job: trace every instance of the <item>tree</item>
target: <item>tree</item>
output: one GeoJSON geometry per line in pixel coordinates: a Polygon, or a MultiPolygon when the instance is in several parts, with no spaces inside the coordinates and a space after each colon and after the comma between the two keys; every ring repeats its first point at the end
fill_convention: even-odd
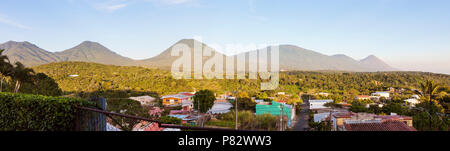
{"type": "Polygon", "coordinates": [[[1,49],[0,52],[0,72],[2,75],[0,85],[0,92],[4,91],[3,90],[3,82],[5,77],[8,76],[12,76],[13,70],[13,66],[11,65],[9,60],[7,56],[5,55],[3,55],[4,49],[1,49]]]}
{"type": "Polygon", "coordinates": [[[443,107],[436,101],[431,101],[432,103],[427,102],[423,102],[416,105],[415,111],[416,111],[413,117],[414,127],[419,130],[441,130],[445,131],[449,130],[450,120],[450,118],[445,116],[443,107]]]}
{"type": "Polygon", "coordinates": [[[21,92],[23,93],[27,93],[43,95],[48,96],[61,96],[63,92],[62,91],[59,87],[55,80],[49,77],[45,74],[41,73],[37,73],[35,76],[34,74],[32,79],[35,80],[31,83],[23,83],[23,85],[21,87],[21,92]]]}
{"type": "Polygon", "coordinates": [[[302,101],[299,96],[294,94],[295,95],[290,96],[288,99],[287,104],[291,104],[302,103],[302,101]]]}
{"type": "Polygon", "coordinates": [[[420,98],[426,102],[428,102],[426,106],[424,105],[423,109],[426,109],[426,111],[429,116],[428,124],[429,126],[429,130],[432,130],[433,124],[433,116],[436,115],[438,116],[436,111],[434,111],[433,104],[434,103],[438,103],[434,100],[437,96],[440,86],[440,84],[436,84],[434,81],[430,80],[426,80],[425,82],[421,82],[420,85],[420,87],[421,91],[416,91],[416,93],[422,97],[420,98]]]}
{"type": "MultiPolygon", "coordinates": [[[[129,99],[107,99],[107,103],[108,105],[107,110],[111,112],[118,113],[135,116],[150,118],[150,116],[147,110],[137,101],[129,99]]],[[[128,131],[132,131],[135,126],[140,123],[140,120],[133,119],[131,118],[127,118],[119,116],[110,116],[109,117],[112,121],[113,126],[118,126],[122,129],[120,130],[128,131]]]]}
{"type": "Polygon", "coordinates": [[[350,109],[350,111],[358,113],[359,112],[367,112],[367,109],[364,104],[358,101],[353,101],[351,104],[349,111],[350,109]]]}
{"type": "MultiPolygon", "coordinates": [[[[255,112],[256,108],[256,104],[252,99],[248,97],[244,97],[242,98],[238,97],[237,100],[238,110],[247,110],[255,112]]],[[[235,103],[233,103],[233,107],[235,107],[235,103]]]]}
{"type": "Polygon", "coordinates": [[[268,97],[268,96],[265,92],[261,92],[256,95],[256,99],[267,99],[268,97]]]}
{"type": "Polygon", "coordinates": [[[16,82],[15,88],[14,91],[16,93],[18,93],[22,83],[27,82],[33,82],[32,78],[33,76],[34,70],[29,68],[26,68],[22,63],[18,62],[15,62],[16,66],[13,69],[12,77],[16,82]]]}
{"type": "Polygon", "coordinates": [[[408,112],[407,108],[400,103],[393,102],[389,102],[389,103],[385,105],[382,107],[382,111],[387,114],[394,113],[396,113],[400,115],[404,115],[408,112]]]}
{"type": "Polygon", "coordinates": [[[194,108],[198,109],[198,111],[202,113],[206,113],[207,111],[211,109],[214,104],[215,99],[216,99],[213,92],[209,90],[202,90],[197,92],[196,92],[194,96],[193,95],[194,103],[194,108]]]}
{"type": "Polygon", "coordinates": [[[421,91],[416,91],[416,93],[420,96],[426,101],[428,101],[431,105],[431,101],[435,99],[437,97],[438,91],[441,85],[440,84],[436,84],[435,82],[431,80],[426,80],[428,81],[422,82],[420,83],[420,87],[421,91]]]}
{"type": "Polygon", "coordinates": [[[371,113],[377,114],[381,114],[383,112],[382,109],[383,108],[381,108],[376,104],[371,104],[373,105],[369,105],[369,107],[368,111],[371,113]]]}

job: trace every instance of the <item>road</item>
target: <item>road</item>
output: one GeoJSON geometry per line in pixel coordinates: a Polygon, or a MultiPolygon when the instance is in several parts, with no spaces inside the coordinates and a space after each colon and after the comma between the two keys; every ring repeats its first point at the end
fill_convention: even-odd
{"type": "Polygon", "coordinates": [[[301,104],[301,110],[299,114],[297,116],[296,122],[293,129],[295,131],[304,131],[309,128],[308,122],[309,120],[309,103],[307,101],[303,104],[301,104]]]}

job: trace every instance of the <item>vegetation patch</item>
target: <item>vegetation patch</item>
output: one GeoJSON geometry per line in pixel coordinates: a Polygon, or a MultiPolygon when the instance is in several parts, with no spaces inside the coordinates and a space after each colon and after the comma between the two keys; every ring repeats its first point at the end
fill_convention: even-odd
{"type": "Polygon", "coordinates": [[[26,94],[0,93],[0,130],[5,131],[67,131],[74,130],[76,111],[77,113],[76,106],[91,107],[96,107],[96,104],[83,99],[56,97],[26,94]]]}

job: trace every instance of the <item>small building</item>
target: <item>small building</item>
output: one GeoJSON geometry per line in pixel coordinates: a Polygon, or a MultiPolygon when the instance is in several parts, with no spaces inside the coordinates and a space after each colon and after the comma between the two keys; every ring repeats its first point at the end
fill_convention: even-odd
{"type": "Polygon", "coordinates": [[[146,106],[150,105],[154,105],[153,104],[156,99],[150,96],[140,96],[138,97],[130,97],[129,99],[137,101],[141,103],[141,105],[148,105],[146,106]]]}
{"type": "Polygon", "coordinates": [[[286,93],[284,92],[278,92],[277,95],[286,95],[286,93]]]}
{"type": "Polygon", "coordinates": [[[329,117],[330,113],[331,112],[322,112],[324,113],[320,113],[314,114],[314,122],[318,123],[324,121],[329,117]]]}
{"type": "Polygon", "coordinates": [[[376,92],[371,94],[373,95],[371,96],[375,96],[389,98],[390,96],[390,92],[376,92]]]}
{"type": "Polygon", "coordinates": [[[331,103],[335,101],[331,100],[309,100],[309,105],[311,110],[322,109],[326,109],[330,107],[323,106],[327,103],[331,103]]]}
{"type": "Polygon", "coordinates": [[[256,104],[260,104],[260,103],[264,102],[264,100],[258,99],[256,99],[255,102],[256,104]]]}
{"type": "Polygon", "coordinates": [[[227,102],[222,102],[218,101],[220,102],[215,102],[211,109],[206,113],[217,114],[222,114],[230,112],[230,108],[234,107],[233,106],[231,103],[227,102]]]}
{"type": "Polygon", "coordinates": [[[412,117],[392,114],[394,115],[379,115],[368,113],[361,113],[345,112],[341,112],[339,113],[333,113],[331,118],[332,122],[332,130],[335,131],[341,131],[350,130],[347,128],[349,127],[344,124],[365,123],[380,123],[390,121],[396,121],[400,122],[404,124],[408,127],[413,127],[413,121],[412,117]]]}
{"type": "Polygon", "coordinates": [[[355,95],[355,100],[370,100],[371,99],[370,96],[366,95],[357,95],[356,97],[355,95]]]}
{"type": "Polygon", "coordinates": [[[344,123],[343,130],[346,131],[416,131],[416,129],[412,127],[411,127],[404,123],[400,121],[390,120],[386,121],[376,120],[373,120],[369,121],[347,121],[344,123]]]}
{"type": "Polygon", "coordinates": [[[190,111],[194,109],[194,106],[192,101],[187,100],[183,100],[181,103],[182,110],[186,111],[190,111]]]}
{"type": "Polygon", "coordinates": [[[278,102],[272,101],[272,103],[268,105],[263,105],[257,104],[256,107],[256,115],[260,115],[269,114],[277,116],[281,116],[282,113],[283,117],[287,116],[288,122],[288,126],[291,126],[291,121],[294,117],[296,115],[291,113],[293,113],[292,110],[296,110],[290,105],[283,104],[278,102]]]}
{"type": "Polygon", "coordinates": [[[178,93],[180,94],[172,95],[168,95],[161,97],[163,105],[166,106],[176,106],[181,105],[182,102],[192,101],[193,94],[182,93],[178,93]]]}
{"type": "Polygon", "coordinates": [[[331,94],[324,92],[321,92],[317,93],[317,95],[323,96],[326,97],[327,97],[331,94]]]}
{"type": "Polygon", "coordinates": [[[409,105],[414,107],[415,105],[420,103],[420,101],[419,100],[414,98],[412,98],[404,100],[405,102],[409,104],[409,105]]]}

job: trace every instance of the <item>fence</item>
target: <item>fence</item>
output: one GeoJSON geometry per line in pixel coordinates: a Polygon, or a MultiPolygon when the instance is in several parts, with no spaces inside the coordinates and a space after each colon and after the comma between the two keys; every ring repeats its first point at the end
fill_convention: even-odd
{"type": "Polygon", "coordinates": [[[172,128],[184,130],[189,130],[212,131],[236,131],[233,129],[219,128],[199,127],[195,127],[162,123],[158,120],[156,120],[147,118],[124,114],[111,112],[106,111],[106,100],[102,98],[98,99],[94,99],[101,107],[101,109],[97,109],[85,107],[77,107],[76,118],[75,131],[107,131],[107,121],[118,123],[122,123],[123,127],[120,129],[131,131],[136,123],[140,123],[144,121],[150,124],[156,123],[159,128],[172,128]]]}
{"type": "MultiPolygon", "coordinates": [[[[106,115],[98,112],[91,112],[88,110],[84,110],[79,107],[77,107],[77,109],[75,117],[75,130],[78,131],[106,131],[107,126],[106,115]]],[[[106,110],[106,100],[103,98],[98,98],[90,100],[96,102],[100,106],[102,110],[106,110]]]]}

